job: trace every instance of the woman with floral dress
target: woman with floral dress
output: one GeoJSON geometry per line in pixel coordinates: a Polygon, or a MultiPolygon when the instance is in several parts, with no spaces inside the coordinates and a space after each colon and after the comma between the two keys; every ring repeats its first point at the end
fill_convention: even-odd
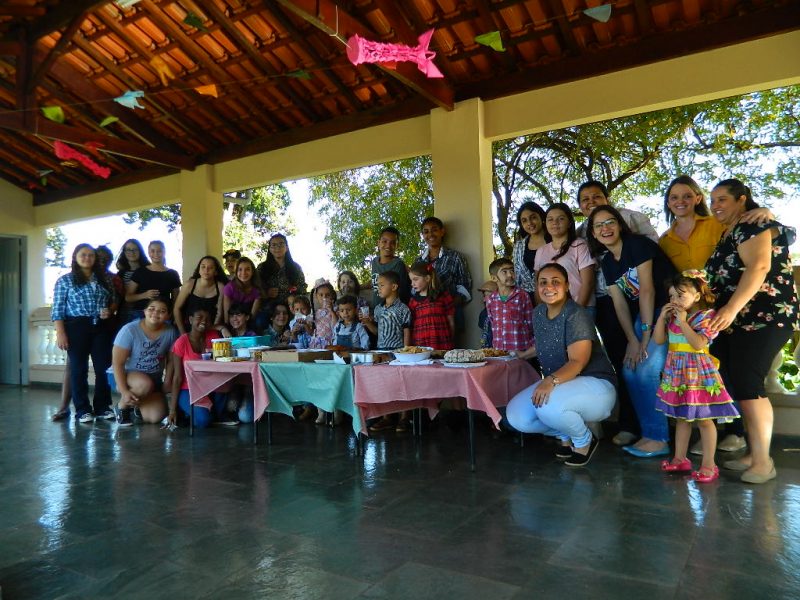
{"type": "Polygon", "coordinates": [[[769,451],[774,418],[771,404],[766,395],[764,381],[773,359],[798,327],[797,298],[794,287],[789,249],[795,238],[795,230],[774,221],[764,224],[748,224],[740,221],[741,214],[756,206],[749,188],[737,179],[727,179],[717,184],[711,193],[711,209],[716,219],[726,227],[722,237],[706,265],[712,291],[716,296],[716,315],[709,325],[720,333],[711,347],[711,353],[720,360],[720,372],[728,390],[740,406],[748,432],[749,454],[740,459],[724,462],[725,468],[743,472],[741,480],[750,483],[763,483],[775,477],[776,473],[769,451]]]}

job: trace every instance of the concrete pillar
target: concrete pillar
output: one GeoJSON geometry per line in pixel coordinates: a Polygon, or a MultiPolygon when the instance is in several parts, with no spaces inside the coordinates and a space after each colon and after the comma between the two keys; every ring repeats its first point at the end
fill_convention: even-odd
{"type": "Polygon", "coordinates": [[[484,103],[479,99],[471,99],[457,104],[453,112],[435,108],[431,113],[431,136],[434,206],[435,215],[445,223],[447,233],[444,244],[465,254],[473,279],[472,300],[466,307],[466,328],[456,343],[464,347],[479,348],[480,334],[477,325],[478,316],[483,307],[477,288],[488,276],[488,265],[494,257],[491,193],[492,185],[492,161],[491,142],[484,136],[484,103]]]}
{"type": "Polygon", "coordinates": [[[220,257],[222,253],[223,205],[223,194],[215,191],[213,165],[200,165],[193,171],[180,171],[180,192],[183,266],[183,280],[189,277],[200,258],[208,254],[220,257]]]}

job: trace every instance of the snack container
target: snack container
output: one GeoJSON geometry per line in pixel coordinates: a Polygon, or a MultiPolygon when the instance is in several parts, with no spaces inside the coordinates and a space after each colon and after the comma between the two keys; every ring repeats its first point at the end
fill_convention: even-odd
{"type": "Polygon", "coordinates": [[[351,364],[373,364],[375,355],[370,352],[351,352],[350,356],[351,358],[351,364]]]}
{"type": "Polygon", "coordinates": [[[228,358],[233,356],[231,338],[216,338],[212,340],[212,354],[214,359],[216,360],[220,358],[228,358]]]}
{"type": "Polygon", "coordinates": [[[412,353],[407,353],[396,351],[393,352],[395,358],[401,362],[405,362],[410,363],[415,362],[419,362],[430,358],[433,348],[429,347],[424,347],[420,346],[420,348],[426,349],[422,352],[412,353]]]}

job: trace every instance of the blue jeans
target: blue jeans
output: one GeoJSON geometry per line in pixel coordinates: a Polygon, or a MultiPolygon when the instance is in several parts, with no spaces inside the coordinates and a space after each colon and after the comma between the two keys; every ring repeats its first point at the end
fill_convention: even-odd
{"type": "MultiPolygon", "coordinates": [[[[648,356],[646,360],[636,365],[635,369],[623,367],[622,374],[633,404],[641,429],[642,437],[661,442],[669,442],[667,419],[664,414],[656,409],[656,394],[661,380],[661,376],[666,360],[668,344],[657,344],[650,340],[647,349],[648,356]]],[[[641,319],[637,317],[634,327],[637,338],[641,340],[641,319]]]]}
{"type": "Polygon", "coordinates": [[[558,385],[552,392],[546,404],[537,407],[532,404],[533,393],[541,383],[540,381],[518,393],[509,403],[506,409],[506,417],[510,425],[518,431],[526,433],[539,433],[571,442],[574,447],[585,447],[591,442],[592,434],[585,423],[601,421],[609,416],[616,402],[616,389],[609,381],[593,377],[579,376],[574,379],[558,385]]]}
{"type": "MultiPolygon", "coordinates": [[[[178,404],[180,408],[189,418],[193,418],[193,426],[196,428],[206,428],[213,422],[214,418],[211,411],[207,408],[197,405],[191,407],[190,403],[189,390],[182,389],[178,397],[178,404]]],[[[223,412],[227,398],[225,394],[210,394],[210,399],[212,400],[214,415],[218,416],[223,412]]]]}

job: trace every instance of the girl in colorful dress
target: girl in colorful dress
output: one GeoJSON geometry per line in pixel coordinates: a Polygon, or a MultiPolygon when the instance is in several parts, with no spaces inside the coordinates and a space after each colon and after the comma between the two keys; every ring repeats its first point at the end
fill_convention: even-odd
{"type": "Polygon", "coordinates": [[[431,347],[435,350],[449,350],[453,348],[455,304],[452,297],[448,291],[442,288],[439,278],[430,263],[417,262],[410,268],[409,273],[413,293],[409,303],[409,307],[412,317],[412,345],[431,347]]]}
{"type": "Polygon", "coordinates": [[[338,320],[333,307],[336,301],[336,293],[331,283],[324,279],[318,279],[315,283],[313,293],[315,301],[314,303],[313,320],[315,327],[314,335],[311,338],[309,348],[324,348],[334,343],[334,328],[338,320]]]}
{"type": "Polygon", "coordinates": [[[692,423],[696,421],[700,430],[703,452],[702,467],[691,474],[696,482],[707,483],[719,478],[719,472],[714,460],[717,438],[715,420],[729,420],[739,416],[731,398],[724,386],[715,362],[708,352],[708,346],[718,333],[710,326],[716,312],[709,308],[714,305],[715,297],[709,288],[705,273],[698,270],[687,270],[673,278],[669,292],[670,302],[665,305],[656,322],[653,341],[659,345],[669,341],[667,357],[660,386],[657,392],[658,398],[656,408],[677,420],[674,459],[662,461],[661,470],[667,472],[692,472],[692,464],[687,455],[692,423]]]}

